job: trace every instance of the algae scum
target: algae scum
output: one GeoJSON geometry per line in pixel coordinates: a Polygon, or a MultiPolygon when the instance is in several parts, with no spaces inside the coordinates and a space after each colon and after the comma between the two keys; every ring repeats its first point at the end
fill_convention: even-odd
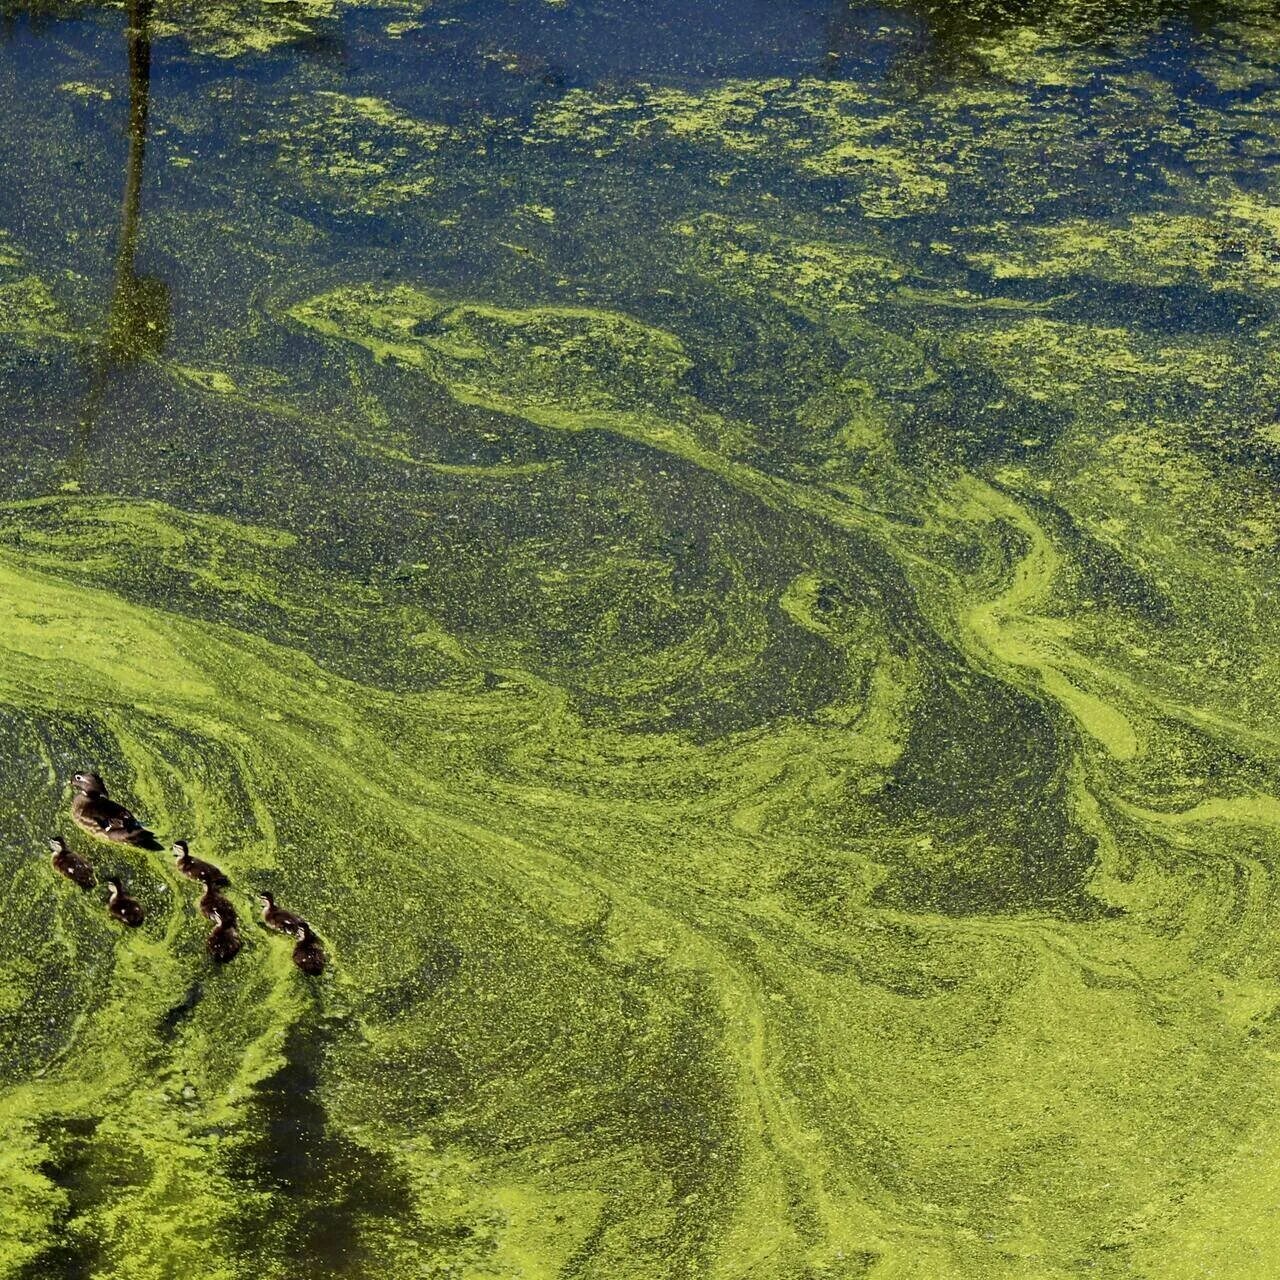
{"type": "Polygon", "coordinates": [[[571,0],[19,3],[0,4],[0,751],[0,1276],[5,1280],[332,1277],[451,1280],[1244,1278],[1280,1275],[1280,504],[1280,16],[1269,3],[690,4],[571,0]],[[208,963],[192,891],[161,853],[96,848],[99,873],[124,872],[148,919],[128,935],[48,866],[44,836],[68,828],[68,776],[90,766],[165,840],[183,836],[232,875],[247,945],[225,969],[208,963]],[[309,981],[249,916],[256,887],[313,920],[333,963],[309,981]]]}

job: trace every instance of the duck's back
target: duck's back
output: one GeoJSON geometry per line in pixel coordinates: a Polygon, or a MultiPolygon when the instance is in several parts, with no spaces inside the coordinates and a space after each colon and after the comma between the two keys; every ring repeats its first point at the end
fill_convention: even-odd
{"type": "Polygon", "coordinates": [[[221,926],[213,931],[206,940],[207,953],[215,963],[227,963],[241,951],[242,941],[237,929],[231,926],[221,926]]]}
{"type": "Polygon", "coordinates": [[[135,838],[141,830],[140,824],[131,812],[106,796],[77,794],[72,802],[72,817],[80,826],[97,834],[106,834],[109,838],[124,840],[135,838]]]}
{"type": "Polygon", "coordinates": [[[238,923],[237,914],[233,905],[228,899],[219,892],[215,884],[205,882],[204,890],[198,900],[198,908],[203,916],[210,918],[215,911],[219,913],[224,923],[234,926],[238,923]]]}
{"type": "Polygon", "coordinates": [[[316,942],[299,942],[293,953],[293,960],[296,966],[304,973],[313,976],[319,975],[325,969],[327,958],[324,951],[316,942]]]}
{"type": "Polygon", "coordinates": [[[52,861],[56,870],[79,887],[86,890],[95,887],[95,877],[89,864],[74,854],[68,851],[54,857],[52,861]]]}
{"type": "Polygon", "coordinates": [[[120,898],[112,908],[112,914],[128,927],[135,928],[142,924],[144,917],[144,912],[140,903],[131,898],[120,898]]]}

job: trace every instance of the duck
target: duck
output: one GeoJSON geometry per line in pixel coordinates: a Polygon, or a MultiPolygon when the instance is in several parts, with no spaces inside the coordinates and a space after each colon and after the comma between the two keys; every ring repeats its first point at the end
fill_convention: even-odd
{"type": "Polygon", "coordinates": [[[327,962],[327,958],[322,946],[309,926],[304,922],[294,932],[297,941],[292,953],[293,963],[303,972],[309,975],[318,975],[323,972],[327,962]]]}
{"type": "Polygon", "coordinates": [[[299,928],[307,925],[306,920],[277,906],[271,893],[263,891],[257,895],[263,907],[262,914],[262,921],[269,929],[295,936],[299,928]]]}
{"type": "Polygon", "coordinates": [[[72,780],[74,792],[71,814],[73,821],[85,831],[98,838],[120,843],[147,844],[153,839],[151,834],[128,809],[109,798],[106,786],[99,775],[89,770],[74,773],[72,780]]]}
{"type": "Polygon", "coordinates": [[[88,861],[70,850],[64,839],[59,836],[53,836],[48,841],[51,852],[51,862],[55,870],[84,890],[92,889],[96,882],[92,867],[88,861]]]}
{"type": "Polygon", "coordinates": [[[129,928],[135,928],[142,925],[145,915],[142,905],[135,899],[124,892],[120,879],[116,877],[107,877],[105,883],[109,886],[110,892],[107,904],[107,909],[110,915],[129,928]]]}
{"type": "Polygon", "coordinates": [[[206,939],[206,950],[213,961],[220,964],[229,962],[241,951],[242,941],[235,923],[224,919],[221,912],[215,908],[211,912],[209,917],[215,926],[206,939]]]}
{"type": "Polygon", "coordinates": [[[211,919],[216,911],[225,925],[238,926],[238,917],[234,906],[220,891],[216,884],[206,883],[197,904],[201,914],[211,919]]]}
{"type": "Polygon", "coordinates": [[[229,880],[221,870],[212,864],[193,857],[189,854],[187,841],[183,840],[174,841],[172,849],[178,871],[186,877],[209,885],[222,887],[230,884],[229,880]]]}

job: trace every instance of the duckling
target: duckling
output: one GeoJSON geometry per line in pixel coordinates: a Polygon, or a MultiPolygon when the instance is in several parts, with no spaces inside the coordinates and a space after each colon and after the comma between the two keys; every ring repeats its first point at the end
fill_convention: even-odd
{"type": "Polygon", "coordinates": [[[172,848],[177,869],[180,873],[189,878],[206,884],[220,887],[229,885],[229,880],[221,870],[212,864],[192,857],[189,853],[187,842],[183,840],[174,841],[172,848]]]}
{"type": "Polygon", "coordinates": [[[72,819],[82,829],[100,839],[133,844],[149,844],[153,839],[152,835],[127,808],[110,799],[105,785],[100,776],[92,772],[86,771],[73,774],[72,783],[75,793],[72,802],[72,819]]]}
{"type": "Polygon", "coordinates": [[[308,925],[304,919],[277,906],[271,893],[263,891],[257,895],[263,907],[262,914],[263,923],[269,928],[279,932],[295,936],[299,928],[308,925]]]}
{"type": "Polygon", "coordinates": [[[292,960],[301,971],[309,975],[318,975],[323,972],[327,962],[327,957],[320,943],[308,925],[304,921],[294,932],[297,942],[292,953],[292,960]]]}
{"type": "Polygon", "coordinates": [[[126,926],[132,928],[140,926],[145,918],[142,906],[138,901],[125,893],[120,880],[115,877],[108,877],[105,882],[111,888],[107,904],[109,914],[126,926]]]}
{"type": "Polygon", "coordinates": [[[223,923],[232,926],[238,925],[238,918],[234,905],[219,890],[215,884],[206,883],[197,904],[201,914],[208,918],[212,918],[214,911],[218,913],[223,923]]]}
{"type": "Polygon", "coordinates": [[[51,862],[55,870],[85,890],[93,888],[96,882],[92,868],[88,861],[71,851],[62,837],[56,836],[48,840],[51,853],[51,862]]]}
{"type": "Polygon", "coordinates": [[[220,911],[215,908],[211,912],[209,917],[215,925],[206,940],[206,950],[213,961],[220,964],[229,962],[238,954],[242,946],[242,941],[235,923],[224,920],[220,911]]]}

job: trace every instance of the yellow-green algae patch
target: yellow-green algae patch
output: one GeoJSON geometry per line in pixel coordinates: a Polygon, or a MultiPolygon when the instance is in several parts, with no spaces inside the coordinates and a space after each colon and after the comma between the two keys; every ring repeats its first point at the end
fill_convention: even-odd
{"type": "Polygon", "coordinates": [[[723,216],[707,214],[676,224],[671,231],[689,240],[696,270],[717,280],[722,288],[748,298],[761,289],[788,305],[822,316],[824,323],[837,326],[843,313],[862,313],[881,301],[908,273],[905,264],[885,246],[861,240],[828,240],[781,236],[760,222],[733,223],[723,216]]]}
{"type": "MultiPolygon", "coordinates": [[[[100,1265],[159,1275],[174,1257],[200,1267],[191,1239],[236,1241],[237,1223],[290,1212],[255,1136],[261,1107],[290,1105],[268,1081],[328,1042],[315,1096],[346,1143],[330,1159],[391,1162],[364,1193],[395,1217],[351,1222],[345,1248],[375,1249],[383,1275],[453,1267],[489,1269],[532,1252],[552,1273],[571,1242],[625,1275],[642,1275],[672,1256],[755,1257],[914,1259],[906,1274],[965,1275],[989,1252],[965,1234],[998,1231],[1014,1242],[996,1274],[1067,1273],[1067,1261],[1030,1263],[1107,1222],[1120,1240],[1175,1166],[1189,1178],[1235,1130],[1270,1077],[1261,1048],[1246,1052],[1212,1090],[1217,1127],[1199,1125],[1197,1144],[1152,1148],[1144,1116],[1183,1106],[1199,1054],[1219,1060],[1232,1030],[1218,1024],[1216,987],[1135,926],[912,918],[872,904],[893,846],[863,837],[815,861],[802,830],[839,799],[839,774],[891,767],[901,748],[862,763],[846,752],[822,786],[822,760],[843,739],[894,735],[911,701],[893,694],[875,716],[749,736],[702,754],[681,743],[591,734],[535,685],[463,700],[453,693],[393,700],[322,674],[290,652],[10,566],[0,579],[7,601],[5,701],[44,716],[92,704],[109,732],[121,789],[164,831],[188,830],[245,885],[269,873],[315,916],[340,966],[319,999],[339,1019],[325,1030],[278,948],[261,938],[217,981],[203,966],[198,922],[173,906],[186,890],[161,863],[137,863],[166,893],[149,892],[158,947],[129,939],[147,976],[131,976],[132,953],[107,945],[107,922],[31,863],[33,927],[60,891],[69,937],[110,957],[126,999],[91,1041],[71,1038],[56,1070],[69,1086],[10,1095],[14,1133],[67,1132],[81,1166],[136,1150],[122,1217],[100,1209],[59,1225],[46,1137],[14,1172],[31,1254],[62,1232],[102,1250],[100,1265]],[[599,1120],[654,1093],[693,1107],[716,1138],[707,1149],[666,1148],[642,1110],[616,1142],[599,1120]],[[166,1071],[152,1095],[131,1090],[120,1044],[162,1046],[166,1071]],[[894,1206],[922,1178],[933,1182],[937,1222],[925,1230],[894,1206]],[[1073,1166],[1111,1182],[1105,1203],[1057,1178],[1064,1145],[1073,1166]],[[719,1036],[696,1056],[722,1065],[704,1084],[686,1074],[694,1024],[719,1036]],[[1042,1115],[1017,1101],[1026,1078],[1052,1082],[1059,1103],[1042,1115]],[[736,1211],[703,1218],[718,1167],[737,1170],[716,1195],[736,1211]],[[363,870],[344,859],[342,829],[359,829],[363,870]],[[989,1138],[1010,1106],[1021,1117],[1006,1146],[989,1138]],[[691,913],[697,886],[715,886],[719,905],[691,913]],[[796,1204],[814,1206],[822,1233],[792,1219],[796,1204]],[[65,1116],[110,1113],[86,1136],[65,1116]],[[984,1154],[977,1167],[948,1155],[956,1144],[984,1154]],[[549,1212],[564,1219],[552,1246],[540,1226],[549,1212]],[[997,1035],[982,1028],[987,1005],[1003,1010],[997,1035]],[[329,797],[321,818],[307,804],[312,787],[329,797]],[[345,1010],[359,1010],[360,1036],[345,1031],[345,1010]],[[990,1179],[998,1179],[1007,1208],[992,1208],[990,1179]],[[617,1029],[601,989],[618,992],[617,1029]],[[184,1011],[193,983],[209,988],[184,1011]]],[[[876,637],[811,576],[794,583],[779,604],[799,623],[863,648],[876,637]]],[[[221,1275],[275,1274],[293,1263],[253,1244],[223,1246],[221,1275]]],[[[309,1128],[313,1159],[337,1140],[309,1128]]],[[[23,916],[10,924],[9,945],[27,936],[23,916]]],[[[48,781],[46,807],[63,801],[48,781]]]]}
{"type": "Polygon", "coordinates": [[[150,28],[156,37],[179,36],[196,52],[224,59],[236,58],[249,54],[263,54],[313,35],[318,25],[335,17],[339,8],[338,0],[263,0],[262,4],[242,0],[161,0],[150,28]]]}
{"type": "Polygon", "coordinates": [[[78,81],[68,81],[57,86],[60,90],[82,99],[92,99],[105,102],[110,101],[113,96],[112,92],[104,86],[100,86],[78,81]]]}
{"type": "Polygon", "coordinates": [[[969,253],[969,261],[1000,279],[1047,278],[1087,275],[1144,286],[1171,286],[1193,281],[1215,290],[1228,288],[1270,290],[1280,286],[1280,216],[1268,227],[1256,202],[1239,195],[1216,217],[1160,213],[1137,214],[1120,226],[1078,219],[1052,227],[987,228],[984,238],[1000,240],[1000,248],[969,253]]]}
{"type": "Polygon", "coordinates": [[[590,147],[596,155],[608,155],[631,140],[664,135],[686,144],[716,147],[737,158],[761,157],[779,161],[809,176],[852,179],[860,188],[858,202],[868,216],[891,218],[932,210],[945,198],[951,164],[926,149],[905,145],[918,131],[900,110],[891,109],[854,84],[806,79],[731,82],[700,93],[659,86],[640,86],[628,97],[606,100],[586,90],[571,90],[560,101],[538,112],[528,140],[541,144],[564,141],[590,147]]]}
{"type": "MultiPolygon", "coordinates": [[[[1046,1178],[1059,1161],[1095,1160],[1080,1143],[1086,1130],[1112,1154],[1123,1151],[1135,1157],[1149,1136],[1121,1136],[1115,1112],[1103,1121],[1095,1099],[1066,1084],[1081,1062],[1102,1062],[1113,1051],[1121,1055],[1105,1070],[1110,1092],[1118,1074],[1131,1083],[1151,1084],[1166,1068],[1143,1056],[1136,1036],[1149,983],[1164,984],[1167,1001],[1204,1000],[1204,1016],[1211,1020],[1213,979],[1195,970],[1197,951],[1181,952],[1172,943],[1168,914],[1178,898],[1177,874],[1166,861],[1163,884],[1158,876],[1135,880],[1118,850],[1114,826],[1141,823],[1124,838],[1153,848],[1153,866],[1163,860],[1154,850],[1163,840],[1156,816],[1146,818],[1122,806],[1100,810],[1098,799],[1125,790],[1124,769],[1133,768],[1132,785],[1145,786],[1148,769],[1164,767],[1174,743],[1193,723],[1203,730],[1230,735],[1237,748],[1274,761],[1278,744],[1271,735],[1250,733],[1238,710],[1225,709],[1215,717],[1204,706],[1216,696],[1204,685],[1204,697],[1178,694],[1148,683],[1135,668],[1098,648],[1111,607],[1066,622],[1061,591],[1085,592],[1072,598],[1078,607],[1098,605],[1089,595],[1103,587],[1073,579],[1073,547],[1056,524],[1044,525],[1029,499],[1009,496],[1023,481],[1012,471],[997,473],[1003,490],[971,482],[935,482],[929,495],[915,495],[932,510],[930,532],[918,534],[861,515],[832,501],[769,480],[705,449],[679,444],[680,435],[658,429],[650,417],[659,412],[674,425],[700,421],[701,413],[681,385],[688,380],[687,359],[669,363],[677,349],[669,336],[658,343],[623,317],[573,312],[581,326],[569,326],[569,316],[551,308],[504,309],[402,289],[342,291],[294,307],[292,316],[323,335],[343,337],[364,347],[377,357],[422,372],[443,383],[459,399],[555,428],[597,427],[677,455],[735,483],[778,507],[793,504],[845,528],[857,527],[885,548],[917,589],[940,642],[957,643],[980,669],[987,669],[1058,708],[1079,735],[1072,756],[1071,804],[1085,830],[1091,830],[1108,862],[1098,869],[1096,887],[1131,915],[1110,925],[1053,927],[1077,964],[1082,944],[1090,951],[1079,1005],[1063,984],[1066,971],[1047,959],[1027,963],[1046,965],[1041,982],[1018,980],[1019,1001],[1039,989],[1042,1004],[1033,1024],[1062,1051],[1062,1077],[1051,1076],[1072,1100],[1077,1115],[1091,1118],[1069,1138],[1060,1129],[1043,1166],[1018,1161],[1019,1177],[1034,1179],[1037,1166],[1046,1178]],[[956,539],[964,527],[987,548],[988,559],[965,570],[947,568],[945,556],[931,568],[923,554],[936,536],[956,539]],[[1121,1020],[1127,1029],[1123,1043],[1080,1040],[1080,1028],[1097,1016],[1121,1020]],[[640,363],[653,366],[646,395],[635,386],[628,362],[640,350],[640,363]],[[1207,982],[1202,998],[1190,995],[1200,982],[1207,982]],[[1108,954],[1103,938],[1110,938],[1118,950],[1108,954]],[[619,333],[636,335],[621,343],[619,333]],[[1083,995],[1086,990],[1110,995],[1083,995]]],[[[1034,402],[1046,389],[1059,387],[1081,406],[1081,430],[1096,429],[1102,415],[1126,415],[1131,398],[1144,407],[1154,399],[1171,406],[1191,392],[1211,398],[1229,385],[1231,355],[1227,347],[1210,342],[1160,344],[1120,329],[1069,325],[1047,319],[1016,317],[1012,320],[980,320],[950,339],[947,356],[959,351],[958,342],[983,344],[963,348],[971,361],[976,355],[1016,393],[1034,402]],[[1027,368],[1027,353],[1046,363],[1027,368]]],[[[1105,1201],[1072,1196],[1060,1180],[1032,1191],[1009,1184],[1010,1157],[989,1149],[984,1177],[1006,1179],[1009,1213],[1024,1215],[1016,1231],[1006,1216],[998,1232],[1012,1242],[997,1265],[985,1253],[983,1265],[992,1274],[1069,1274],[1070,1252],[1055,1254],[1049,1236],[1061,1242],[1071,1236],[1073,1221],[1088,1222],[1092,1233],[1105,1221],[1106,1238],[1122,1250],[1130,1249],[1137,1215],[1150,1214],[1155,1184],[1130,1192],[1110,1181],[1105,1201]]],[[[920,1130],[912,1130],[910,1093],[896,1092],[886,1076],[871,1086],[866,1069],[857,1073],[860,1118],[856,1125],[865,1149],[869,1113],[877,1111],[871,1099],[893,1097],[893,1104],[879,1113],[885,1127],[896,1135],[892,1167],[912,1169],[912,1159],[925,1160],[916,1177],[960,1176],[955,1165],[947,1164],[932,1140],[975,1143],[978,1128],[967,1137],[941,1139],[954,1131],[931,1105],[920,1130]]],[[[982,850],[965,848],[956,829],[941,850],[926,826],[887,854],[880,834],[881,853],[855,881],[853,902],[871,903],[875,885],[885,883],[884,861],[911,866],[915,874],[980,874],[982,850]]],[[[970,1274],[977,1255],[967,1256],[962,1245],[974,1213],[979,1203],[959,1198],[945,1197],[938,1239],[949,1239],[944,1262],[917,1229],[910,1237],[914,1257],[925,1259],[902,1274],[970,1274]]],[[[885,748],[875,763],[844,761],[844,767],[864,770],[869,795],[883,790],[886,769],[901,768],[901,728],[901,718],[921,695],[909,693],[914,675],[899,669],[897,694],[882,707],[895,709],[884,722],[885,748]]],[[[823,812],[823,787],[812,777],[801,783],[807,756],[815,765],[823,758],[815,740],[780,728],[769,748],[770,757],[787,742],[790,766],[771,765],[765,775],[774,789],[793,775],[814,816],[823,812]]],[[[829,637],[833,634],[825,619],[837,598],[812,574],[795,581],[778,604],[797,624],[829,637]]],[[[794,811],[786,816],[776,800],[743,804],[734,814],[733,829],[758,840],[768,831],[776,838],[803,825],[794,811]]],[[[990,926],[976,921],[967,926],[948,925],[952,946],[971,946],[979,936],[994,947],[996,938],[1030,937],[1018,925],[990,926]]],[[[831,930],[844,934],[848,900],[836,895],[833,907],[813,906],[825,946],[836,946],[831,930]]],[[[844,1209],[844,1220],[857,1222],[868,1260],[882,1257],[884,1218],[863,1218],[844,1209]]],[[[1240,977],[1242,964],[1265,985],[1266,958],[1235,947],[1229,973],[1240,977]]],[[[802,1001],[809,1033],[789,1031],[805,1040],[807,1053],[814,1052],[809,1034],[822,1022],[811,986],[802,1001]]],[[[834,1192],[813,1189],[813,1203],[828,1239],[836,1234],[829,1198],[834,1192]]],[[[715,260],[729,284],[736,266],[744,273],[756,268],[749,254],[735,264],[732,257],[715,260]]],[[[1012,1024],[1008,1041],[983,1037],[990,1055],[1000,1043],[1019,1044],[1030,1028],[1012,1024]]],[[[994,1093],[1009,1102],[1012,1077],[982,1076],[994,1093]]],[[[965,1063],[965,1097],[974,1105],[976,1060],[965,1063]]],[[[1189,921],[1188,943],[1196,948],[1209,924],[1189,921]]],[[[1192,1162],[1205,1152],[1202,1132],[1184,1153],[1192,1162]]],[[[1261,905],[1249,926],[1252,936],[1265,929],[1266,911],[1261,905]]],[[[1238,1097],[1260,1098],[1266,1071],[1238,1097]]],[[[808,883],[797,867],[779,881],[786,885],[808,883]]],[[[1109,1181],[1123,1164],[1130,1179],[1134,1168],[1125,1158],[1107,1167],[1109,1181]]],[[[890,448],[880,456],[882,468],[902,467],[890,448]]],[[[1244,1133],[1250,1102],[1233,1123],[1232,1133],[1244,1133]]],[[[979,1109],[981,1131],[987,1133],[995,1115],[979,1109]]],[[[805,304],[803,291],[791,299],[821,321],[821,313],[805,304]]],[[[854,805],[846,790],[840,800],[848,822],[854,805]]],[[[1264,690],[1275,697],[1274,675],[1263,674],[1264,690]]],[[[1158,584],[1181,599],[1181,591],[1157,574],[1158,584]]],[[[884,1042],[884,1011],[876,1022],[877,1043],[884,1042]]],[[[814,1147],[802,1159],[810,1169],[820,1159],[814,1147]]],[[[846,720],[868,731],[875,721],[869,718],[846,720]]],[[[869,927],[869,917],[859,916],[853,937],[869,927]]],[[[875,1193],[857,1192],[864,1205],[878,1203],[875,1193]]],[[[770,918],[762,903],[753,909],[759,922],[770,918]]],[[[751,772],[740,753],[734,770],[751,772]]],[[[1267,847],[1274,843],[1274,828],[1265,825],[1267,847]]],[[[845,328],[837,313],[830,320],[838,333],[845,328]]],[[[837,1075],[824,1086],[838,1093],[837,1075]]],[[[851,1006],[843,1002],[840,1015],[847,1020],[851,1006]]],[[[1260,996],[1266,1009],[1274,1007],[1274,999],[1260,996]]],[[[1038,1064],[1038,1080],[1052,1068],[1038,1064]]],[[[1258,1024],[1251,1014],[1244,1021],[1256,1031],[1258,1024]]],[[[829,1117],[841,1112],[833,1097],[829,1117]]],[[[1129,1094],[1125,1106],[1142,1109],[1129,1094]]],[[[1194,525],[1183,536],[1201,536],[1194,525]]],[[[1221,809],[1222,820],[1230,821],[1230,809],[1221,809]]],[[[989,1199],[982,1199],[983,1212],[991,1212],[989,1199]]],[[[930,1076],[937,1087],[945,1074],[930,1076]]],[[[930,1015],[942,1016],[935,1001],[930,1015]]],[[[777,272],[766,258],[764,271],[777,272]]],[[[823,1140],[833,1141],[829,1126],[823,1140]]],[[[1251,516],[1254,526],[1265,517],[1251,516]]]]}
{"type": "Polygon", "coordinates": [[[434,155],[444,142],[456,138],[455,131],[446,125],[420,121],[381,98],[321,91],[295,100],[284,128],[271,127],[256,135],[257,142],[274,147],[278,161],[306,187],[335,198],[341,208],[372,212],[423,198],[435,184],[434,155]]]}
{"type": "Polygon", "coordinates": [[[691,366],[678,338],[622,315],[589,308],[551,306],[512,310],[475,303],[459,303],[405,286],[388,291],[371,288],[343,289],[293,306],[288,315],[317,332],[359,343],[380,360],[390,359],[419,366],[448,384],[452,395],[465,403],[517,413],[540,426],[571,430],[606,428],[679,452],[732,444],[733,428],[702,409],[680,384],[691,366]]]}
{"type": "Polygon", "coordinates": [[[0,333],[19,342],[66,336],[69,325],[65,314],[44,280],[29,268],[26,255],[5,231],[0,228],[0,333]]]}

